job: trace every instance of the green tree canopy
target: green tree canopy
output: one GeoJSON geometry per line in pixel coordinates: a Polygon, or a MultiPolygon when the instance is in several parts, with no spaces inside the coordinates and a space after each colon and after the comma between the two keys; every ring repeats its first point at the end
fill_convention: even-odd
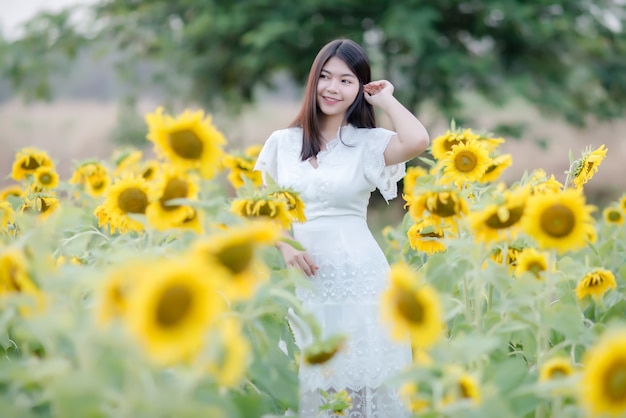
{"type": "Polygon", "coordinates": [[[401,101],[413,109],[430,99],[449,117],[458,111],[460,92],[475,91],[492,101],[501,102],[512,96],[521,95],[543,110],[562,116],[571,123],[582,124],[588,115],[607,120],[623,115],[626,104],[626,16],[622,0],[514,1],[510,0],[334,0],[103,0],[91,7],[90,19],[79,27],[71,24],[71,9],[57,14],[41,14],[28,23],[23,37],[0,45],[0,74],[10,80],[15,88],[30,97],[49,97],[49,76],[81,48],[91,44],[108,45],[123,56],[121,70],[139,60],[149,59],[161,64],[165,70],[155,74],[155,82],[164,84],[172,74],[187,82],[181,97],[197,100],[209,108],[226,103],[238,105],[254,101],[256,88],[262,85],[271,86],[277,71],[285,71],[297,81],[303,81],[320,46],[335,37],[349,37],[364,45],[371,55],[376,75],[392,80],[401,101]]]}

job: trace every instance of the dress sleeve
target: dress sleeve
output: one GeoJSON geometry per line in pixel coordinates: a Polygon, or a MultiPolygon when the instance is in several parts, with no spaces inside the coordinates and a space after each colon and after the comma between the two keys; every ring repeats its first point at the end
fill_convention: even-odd
{"type": "Polygon", "coordinates": [[[273,132],[264,144],[255,164],[254,171],[262,171],[263,183],[267,186],[267,176],[269,175],[276,182],[277,170],[277,162],[278,142],[279,136],[278,132],[273,132]]]}
{"type": "Polygon", "coordinates": [[[376,187],[387,202],[397,196],[397,182],[403,178],[406,172],[405,163],[400,163],[392,165],[386,166],[384,156],[384,152],[390,140],[396,132],[381,128],[376,128],[371,130],[371,135],[366,142],[366,146],[364,152],[364,171],[366,179],[376,187]]]}

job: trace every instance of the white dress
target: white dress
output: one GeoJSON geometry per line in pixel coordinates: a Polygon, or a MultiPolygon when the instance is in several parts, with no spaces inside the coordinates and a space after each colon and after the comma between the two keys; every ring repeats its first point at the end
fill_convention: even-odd
{"type": "MultiPolygon", "coordinates": [[[[389,326],[381,322],[380,297],[389,284],[389,263],[368,228],[366,214],[371,193],[377,188],[387,201],[397,196],[397,182],[405,175],[405,163],[385,167],[383,152],[394,132],[380,128],[356,128],[350,125],[341,128],[339,136],[327,144],[327,148],[317,155],[318,168],[307,161],[301,161],[302,129],[290,128],[274,132],[266,142],[259,156],[255,169],[271,176],[279,185],[297,190],[305,205],[306,222],[293,224],[294,238],[303,245],[320,268],[315,276],[310,278],[313,287],[297,287],[296,294],[306,310],[314,314],[321,327],[324,338],[340,332],[348,337],[345,347],[326,364],[312,366],[301,363],[299,371],[300,395],[300,417],[307,418],[333,416],[317,412],[323,401],[318,389],[332,392],[346,389],[354,404],[345,416],[352,418],[402,418],[410,415],[399,398],[395,387],[385,383],[412,363],[410,344],[400,344],[390,340],[389,326]]],[[[296,342],[302,350],[312,342],[311,337],[294,326],[296,342]]]]}

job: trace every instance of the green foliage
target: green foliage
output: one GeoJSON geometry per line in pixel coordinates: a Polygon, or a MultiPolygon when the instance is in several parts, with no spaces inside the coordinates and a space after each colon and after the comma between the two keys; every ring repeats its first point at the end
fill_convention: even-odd
{"type": "Polygon", "coordinates": [[[50,97],[49,76],[76,55],[76,50],[93,42],[108,42],[117,53],[123,53],[119,68],[126,73],[137,61],[149,59],[165,66],[152,77],[160,87],[178,78],[188,81],[187,87],[173,86],[175,95],[196,100],[209,107],[228,105],[237,108],[254,100],[258,86],[272,87],[277,72],[285,71],[297,81],[302,82],[319,47],[335,37],[349,37],[363,44],[371,55],[375,78],[386,77],[396,84],[398,97],[411,109],[431,99],[448,117],[458,111],[460,104],[459,94],[469,90],[476,91],[493,102],[500,103],[519,94],[549,114],[560,115],[572,124],[583,124],[589,115],[604,119],[622,116],[626,100],[626,40],[623,29],[624,17],[616,3],[604,0],[591,4],[577,0],[568,0],[557,3],[545,0],[531,2],[492,0],[472,2],[457,0],[442,1],[358,0],[308,0],[296,2],[285,0],[240,0],[236,1],[192,0],[174,2],[163,0],[102,0],[93,7],[93,21],[86,22],[87,35],[69,24],[70,12],[40,15],[27,24],[24,38],[2,44],[0,73],[27,97],[50,97]]]}

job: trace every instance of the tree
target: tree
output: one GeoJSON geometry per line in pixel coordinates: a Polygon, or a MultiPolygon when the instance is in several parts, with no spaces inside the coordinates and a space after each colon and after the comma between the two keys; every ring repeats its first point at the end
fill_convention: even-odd
{"type": "Polygon", "coordinates": [[[163,84],[174,75],[188,82],[180,95],[200,102],[209,108],[226,104],[236,106],[254,101],[256,88],[261,85],[272,87],[273,78],[278,71],[285,71],[300,83],[304,80],[316,52],[322,44],[335,37],[349,37],[361,43],[370,51],[376,75],[392,79],[401,100],[412,109],[430,98],[446,116],[454,116],[459,109],[460,92],[474,91],[499,104],[512,96],[521,95],[542,110],[565,117],[570,123],[581,124],[590,116],[605,120],[621,116],[626,106],[626,39],[623,26],[626,21],[622,0],[566,0],[559,2],[540,0],[530,2],[507,0],[348,0],[217,0],[103,0],[94,6],[92,19],[82,31],[72,25],[70,12],[40,15],[30,22],[23,38],[3,44],[0,54],[2,74],[10,79],[16,88],[31,96],[45,96],[50,93],[46,83],[49,72],[58,66],[59,57],[74,56],[78,48],[95,43],[112,45],[123,54],[122,69],[141,59],[165,64],[163,71],[154,74],[154,82],[163,84]]]}

